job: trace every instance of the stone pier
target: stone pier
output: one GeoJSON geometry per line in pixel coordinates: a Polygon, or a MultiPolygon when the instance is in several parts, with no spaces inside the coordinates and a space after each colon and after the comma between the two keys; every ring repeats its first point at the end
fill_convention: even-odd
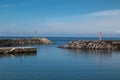
{"type": "Polygon", "coordinates": [[[120,50],[120,40],[75,40],[77,41],[72,41],[65,44],[66,45],[58,46],[60,48],[72,49],[76,49],[87,50],[120,50]]]}
{"type": "Polygon", "coordinates": [[[52,44],[54,43],[46,38],[35,38],[25,39],[21,38],[23,39],[0,39],[0,47],[5,47],[18,46],[22,46],[31,45],[44,44],[52,44]]]}

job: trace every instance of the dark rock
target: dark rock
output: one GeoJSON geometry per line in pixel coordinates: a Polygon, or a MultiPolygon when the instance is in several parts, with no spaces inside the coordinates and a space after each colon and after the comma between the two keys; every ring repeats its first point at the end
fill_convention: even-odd
{"type": "Polygon", "coordinates": [[[20,46],[29,45],[42,44],[52,44],[54,43],[46,38],[34,38],[32,39],[1,39],[0,42],[0,47],[4,47],[15,46],[20,46]]]}
{"type": "Polygon", "coordinates": [[[72,49],[76,49],[89,50],[120,50],[120,41],[117,41],[113,40],[115,41],[109,40],[101,40],[103,41],[97,40],[80,40],[76,41],[72,41],[64,45],[58,47],[61,48],[65,48],[72,49]]]}

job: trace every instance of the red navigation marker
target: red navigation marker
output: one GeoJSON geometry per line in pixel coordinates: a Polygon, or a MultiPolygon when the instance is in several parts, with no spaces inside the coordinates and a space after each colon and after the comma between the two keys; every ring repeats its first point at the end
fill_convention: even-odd
{"type": "Polygon", "coordinates": [[[100,32],[100,40],[102,40],[102,32],[100,32]]]}

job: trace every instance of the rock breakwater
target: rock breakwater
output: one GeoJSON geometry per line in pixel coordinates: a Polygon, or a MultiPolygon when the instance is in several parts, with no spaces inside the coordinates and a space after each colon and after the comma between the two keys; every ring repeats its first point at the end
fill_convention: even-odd
{"type": "Polygon", "coordinates": [[[19,46],[30,45],[43,44],[52,44],[54,43],[46,38],[34,38],[32,39],[0,39],[0,47],[4,47],[15,46],[19,46]]]}
{"type": "Polygon", "coordinates": [[[75,49],[88,50],[120,50],[120,41],[115,40],[117,41],[113,40],[101,40],[103,41],[97,40],[76,40],[78,41],[73,41],[69,42],[64,45],[60,46],[57,47],[62,48],[71,49],[75,49]]]}

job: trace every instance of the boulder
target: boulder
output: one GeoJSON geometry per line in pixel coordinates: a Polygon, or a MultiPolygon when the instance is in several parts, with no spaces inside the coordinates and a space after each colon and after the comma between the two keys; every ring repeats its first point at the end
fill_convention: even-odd
{"type": "Polygon", "coordinates": [[[71,42],[64,44],[66,45],[59,46],[59,48],[65,48],[72,49],[76,49],[89,50],[120,50],[120,41],[104,40],[100,41],[101,40],[80,40],[76,41],[69,41],[71,42]]]}

